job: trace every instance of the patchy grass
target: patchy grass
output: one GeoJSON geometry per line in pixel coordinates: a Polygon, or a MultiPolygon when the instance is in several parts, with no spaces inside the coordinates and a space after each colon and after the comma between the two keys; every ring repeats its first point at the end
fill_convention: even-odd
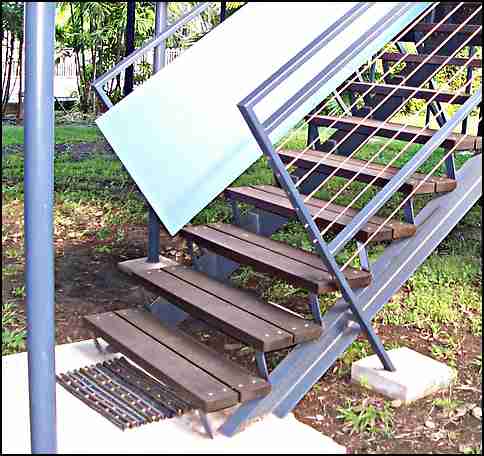
{"type": "MultiPolygon", "coordinates": [[[[96,126],[82,126],[76,125],[74,126],[56,126],[55,131],[55,140],[56,144],[84,142],[92,142],[101,138],[101,134],[96,126]]],[[[21,126],[14,126],[2,125],[2,146],[13,145],[20,145],[24,143],[24,128],[21,126]]]]}

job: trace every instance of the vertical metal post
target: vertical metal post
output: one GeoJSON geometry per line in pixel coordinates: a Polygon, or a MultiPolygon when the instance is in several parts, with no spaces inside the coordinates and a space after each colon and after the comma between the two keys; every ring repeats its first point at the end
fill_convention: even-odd
{"type": "Polygon", "coordinates": [[[24,187],[25,191],[24,213],[25,221],[25,267],[27,334],[31,444],[31,453],[57,453],[56,420],[55,332],[54,275],[53,212],[53,203],[54,175],[53,171],[54,149],[54,98],[53,94],[54,60],[55,2],[25,2],[26,79],[25,84],[25,129],[24,133],[25,155],[24,187]]]}
{"type": "Polygon", "coordinates": [[[415,216],[414,203],[414,199],[412,196],[405,204],[403,208],[404,214],[404,219],[407,223],[414,224],[415,224],[415,216]]]}
{"type": "MultiPolygon", "coordinates": [[[[158,217],[154,210],[150,207],[149,212],[148,243],[148,262],[155,263],[159,261],[160,239],[160,222],[158,217]]],[[[155,21],[155,37],[161,34],[167,28],[168,8],[168,2],[156,2],[155,21]]],[[[161,44],[155,48],[154,52],[153,73],[159,72],[158,71],[165,66],[165,54],[166,46],[164,41],[163,44],[161,44]]]]}
{"type": "MultiPolygon", "coordinates": [[[[136,2],[133,0],[129,0],[127,3],[127,12],[126,23],[125,38],[126,42],[125,51],[125,55],[128,56],[134,51],[135,45],[135,31],[136,9],[136,2]]],[[[134,85],[134,65],[132,65],[127,68],[125,72],[125,76],[124,87],[123,92],[125,96],[132,92],[134,85]]]]}
{"type": "MultiPolygon", "coordinates": [[[[467,69],[466,76],[466,83],[470,85],[468,85],[466,90],[465,91],[466,94],[470,95],[472,91],[472,84],[468,83],[472,80],[473,72],[473,68],[470,64],[467,69]]],[[[468,128],[468,118],[465,118],[463,122],[462,121],[461,133],[463,134],[467,134],[468,128]]],[[[471,58],[475,51],[475,50],[474,46],[469,46],[469,58],[471,58]]]]}
{"type": "Polygon", "coordinates": [[[221,1],[220,21],[221,24],[226,18],[227,10],[227,2],[225,1],[221,1]]]}
{"type": "Polygon", "coordinates": [[[269,374],[266,357],[265,358],[265,353],[260,351],[256,351],[255,356],[257,368],[260,375],[262,377],[267,380],[269,379],[269,374]]]}

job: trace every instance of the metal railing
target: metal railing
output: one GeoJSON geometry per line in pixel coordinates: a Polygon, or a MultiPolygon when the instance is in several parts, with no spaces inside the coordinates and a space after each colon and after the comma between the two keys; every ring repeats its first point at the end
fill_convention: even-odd
{"type": "MultiPolygon", "coordinates": [[[[397,85],[388,86],[390,90],[384,98],[341,139],[332,146],[330,150],[301,177],[296,181],[296,189],[316,170],[331,153],[335,153],[339,145],[357,131],[362,122],[371,118],[371,115],[402,88],[406,89],[406,96],[402,97],[402,101],[385,120],[380,123],[351,154],[344,159],[341,164],[330,173],[305,197],[304,202],[308,201],[351,159],[367,144],[372,137],[378,136],[378,132],[388,125],[389,118],[403,108],[410,99],[415,96],[426,83],[431,83],[433,76],[437,73],[455,57],[465,45],[472,42],[474,38],[482,32],[482,26],[475,29],[454,53],[445,58],[418,87],[407,87],[403,84],[436,55],[438,51],[456,35],[475,17],[481,12],[482,7],[478,7],[469,17],[452,32],[418,65],[397,85]]],[[[411,123],[409,122],[399,128],[379,151],[375,154],[340,188],[338,192],[317,211],[311,216],[315,221],[321,213],[332,204],[335,200],[399,135],[411,123]]],[[[352,206],[417,139],[429,125],[430,120],[414,137],[357,196],[344,210],[321,231],[321,235],[326,234],[346,213],[352,206]]],[[[365,217],[359,222],[355,219],[330,245],[331,252],[336,255],[361,227],[368,221],[369,217],[365,217]],[[356,229],[349,229],[352,225],[356,229]]],[[[415,44],[417,48],[454,14],[465,3],[461,2],[415,44]]],[[[285,166],[288,170],[311,149],[319,138],[316,138],[310,142],[306,148],[300,152],[285,166]]],[[[437,105],[432,112],[442,127],[446,119],[442,107],[437,105]]],[[[471,66],[471,62],[475,59],[476,52],[469,59],[448,82],[453,82],[461,72],[471,66]]],[[[387,69],[379,79],[383,80],[395,67],[405,59],[411,53],[404,53],[401,57],[392,67],[387,69]]],[[[466,83],[459,92],[467,87],[466,93],[470,94],[470,88],[475,79],[468,77],[466,83]]],[[[371,92],[379,84],[373,83],[368,83],[369,88],[360,96],[363,97],[371,92]]],[[[442,91],[437,89],[427,102],[430,106],[442,91]]],[[[341,114],[332,121],[326,128],[334,127],[345,114],[341,114]]],[[[341,98],[341,93],[357,78],[354,78],[335,94],[341,98]]],[[[453,161],[448,166],[448,174],[454,177],[453,161]]],[[[382,53],[379,53],[366,67],[373,66],[382,53]]],[[[458,96],[458,92],[450,97],[448,102],[452,103],[458,96]]],[[[356,101],[350,106],[345,108],[345,113],[356,105],[356,101]]],[[[278,149],[279,150],[291,139],[290,135],[278,149]]],[[[313,113],[308,122],[316,117],[319,113],[313,113]]],[[[447,164],[452,160],[452,156],[448,156],[447,164]]],[[[436,4],[426,13],[432,12],[436,4]]],[[[406,35],[406,30],[399,35],[406,35]]],[[[298,130],[304,127],[303,123],[298,130]]]]}
{"type": "MultiPolygon", "coordinates": [[[[312,215],[305,204],[374,136],[387,126],[389,119],[406,105],[468,43],[473,41],[478,34],[482,33],[482,27],[475,27],[466,40],[416,87],[404,85],[422,68],[473,19],[482,11],[480,6],[452,31],[447,33],[441,42],[397,84],[388,85],[389,91],[351,131],[337,142],[325,156],[336,152],[340,144],[357,132],[360,125],[402,89],[406,89],[406,96],[397,95],[402,101],[368,136],[329,176],[323,176],[322,181],[307,195],[300,194],[300,186],[311,174],[317,171],[322,159],[295,182],[289,172],[298,162],[319,140],[319,136],[308,142],[308,146],[288,163],[284,164],[278,152],[313,119],[330,104],[329,100],[306,117],[306,122],[301,125],[275,149],[270,134],[321,88],[328,81],[371,42],[388,25],[412,5],[401,3],[364,34],[359,40],[348,47],[338,59],[330,63],[291,97],[264,119],[260,119],[255,111],[258,104],[318,52],[348,24],[371,7],[371,2],[354,6],[330,31],[326,31],[296,55],[237,105],[281,186],[285,190],[299,220],[304,227],[323,262],[336,279],[344,299],[349,305],[361,328],[365,331],[374,350],[387,370],[394,370],[380,341],[361,311],[362,307],[350,287],[343,272],[355,258],[363,253],[369,241],[358,244],[356,253],[340,268],[334,256],[343,249],[397,191],[470,114],[479,105],[482,98],[481,88],[471,95],[470,87],[475,80],[470,77],[459,92],[450,96],[449,103],[453,102],[463,89],[467,100],[459,110],[437,130],[414,157],[392,177],[379,193],[372,199],[329,244],[322,237],[337,221],[333,220],[321,232],[316,223],[317,216],[353,181],[366,169],[359,170],[331,201],[324,203],[318,213],[312,215]]],[[[361,72],[368,70],[375,75],[375,65],[386,50],[382,50],[351,78],[332,94],[343,112],[326,128],[333,127],[357,106],[357,101],[347,107],[343,100],[343,93],[356,81],[363,82],[361,72]]],[[[465,2],[461,2],[425,33],[416,43],[417,48],[427,40],[460,9],[465,2]]],[[[397,42],[435,10],[439,3],[435,2],[393,40],[397,42]]],[[[423,134],[428,135],[427,124],[415,134],[405,149],[386,166],[384,171],[423,134]]],[[[379,80],[384,80],[411,53],[403,52],[402,58],[385,70],[379,80]]],[[[369,160],[369,165],[409,124],[401,127],[382,149],[369,160]]],[[[369,82],[369,87],[359,98],[364,99],[378,84],[369,82]]],[[[434,89],[427,104],[436,100],[443,91],[434,89]]],[[[475,53],[464,66],[457,71],[456,79],[475,57],[475,53]]],[[[399,209],[410,202],[414,194],[414,190],[404,200],[399,209]]],[[[439,166],[450,158],[457,145],[439,162],[439,166]]],[[[435,117],[443,114],[442,107],[438,104],[433,113],[435,117]]],[[[383,171],[364,188],[365,192],[383,173],[383,171]]],[[[363,195],[362,191],[350,205],[345,208],[344,213],[363,195]]],[[[379,228],[378,233],[391,221],[389,217],[379,228]]],[[[428,173],[424,182],[431,177],[428,173]]]]}
{"type": "Polygon", "coordinates": [[[161,33],[127,56],[106,73],[95,80],[92,85],[98,95],[109,110],[114,105],[104,89],[104,85],[136,62],[140,58],[152,50],[154,50],[161,45],[178,30],[205,11],[210,6],[211,2],[204,2],[197,6],[161,33]]]}
{"type": "MultiPolygon", "coordinates": [[[[430,177],[434,175],[439,168],[455,151],[462,142],[470,135],[466,133],[461,136],[461,137],[456,143],[437,163],[424,177],[420,182],[397,206],[378,228],[370,235],[366,241],[359,246],[354,254],[346,261],[342,267],[342,270],[345,270],[364,248],[365,249],[368,245],[375,237],[405,205],[416,195],[421,187],[427,182],[430,177]]],[[[444,127],[446,128],[456,127],[461,120],[463,115],[467,117],[465,111],[467,110],[463,107],[464,112],[457,116],[456,117],[455,122],[450,122],[444,127]]],[[[476,96],[482,97],[482,94],[476,94],[476,96]]],[[[482,117],[478,120],[481,121],[482,117]]]]}
{"type": "MultiPolygon", "coordinates": [[[[374,107],[370,111],[367,115],[360,120],[364,121],[370,119],[372,115],[386,102],[402,88],[406,82],[422,68],[446,43],[452,39],[465,24],[462,24],[441,43],[415,68],[397,85],[374,107]]],[[[446,64],[442,64],[438,69],[434,70],[430,76],[421,84],[405,97],[392,114],[396,114],[411,98],[417,94],[419,89],[432,80],[432,77],[446,64]]],[[[351,155],[346,158],[343,164],[349,160],[373,137],[388,124],[388,118],[374,131],[366,139],[366,141],[353,151],[351,155]]],[[[418,46],[424,42],[441,25],[457,10],[464,4],[460,3],[452,12],[448,14],[427,34],[415,45],[418,46]]],[[[334,145],[328,153],[334,153],[337,149],[338,145],[357,131],[359,125],[355,125],[337,144],[334,145]]],[[[405,56],[411,54],[407,53],[386,71],[378,80],[382,80],[389,75],[391,71],[403,62],[405,56]]],[[[323,187],[332,175],[330,175],[323,181],[305,198],[307,200],[323,187]]],[[[312,167],[296,184],[298,188],[310,174],[318,167],[321,162],[312,167]]],[[[299,158],[313,146],[315,142],[315,140],[300,153],[299,158]]],[[[467,19],[466,23],[471,21],[483,7],[479,7],[474,14],[467,19]]],[[[363,97],[371,93],[372,88],[369,88],[366,92],[359,96],[363,97]]],[[[331,128],[337,124],[337,119],[326,127],[331,128]]],[[[470,41],[478,33],[474,32],[466,41],[470,41]]],[[[456,52],[445,60],[450,61],[458,52],[456,52]]],[[[354,102],[349,109],[356,107],[354,102]]],[[[295,158],[291,164],[295,162],[295,158]]]]}
{"type": "Polygon", "coordinates": [[[386,370],[395,370],[380,340],[361,311],[361,306],[326,243],[321,236],[318,228],[285,166],[274,147],[269,135],[285,120],[321,88],[328,80],[336,75],[341,68],[353,59],[368,45],[380,35],[399,17],[413,7],[412,3],[400,3],[393,8],[380,20],[344,51],[342,55],[328,65],[264,120],[259,119],[255,111],[255,107],[308,60],[324,47],[330,40],[335,38],[345,27],[371,8],[372,3],[359,4],[351,9],[337,22],[291,59],[237,105],[261,149],[268,158],[269,163],[278,181],[286,192],[299,220],[305,228],[329,272],[333,274],[345,299],[361,328],[367,335],[370,343],[386,370]]]}
{"type": "Polygon", "coordinates": [[[419,151],[385,186],[353,219],[351,223],[344,228],[329,245],[330,252],[334,255],[341,251],[344,247],[368,221],[371,217],[377,213],[383,206],[402,186],[432,154],[453,132],[456,127],[481,103],[482,97],[482,91],[480,88],[440,130],[435,133],[429,140],[419,151]]]}

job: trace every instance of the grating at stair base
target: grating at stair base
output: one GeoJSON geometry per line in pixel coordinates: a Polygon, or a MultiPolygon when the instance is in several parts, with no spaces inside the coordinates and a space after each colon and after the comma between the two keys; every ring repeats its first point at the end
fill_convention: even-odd
{"type": "Polygon", "coordinates": [[[126,360],[125,358],[121,357],[58,375],[56,380],[71,393],[122,430],[137,427],[152,422],[181,415],[193,409],[191,405],[178,397],[175,391],[166,385],[154,379],[126,360]]]}

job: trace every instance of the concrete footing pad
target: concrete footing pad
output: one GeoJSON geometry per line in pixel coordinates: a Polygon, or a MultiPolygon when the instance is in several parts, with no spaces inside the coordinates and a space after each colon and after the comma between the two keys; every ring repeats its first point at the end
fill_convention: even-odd
{"type": "Polygon", "coordinates": [[[151,263],[147,262],[147,257],[139,258],[125,261],[118,263],[119,269],[124,272],[130,274],[135,274],[138,272],[142,272],[152,270],[154,269],[157,270],[172,266],[176,266],[179,264],[165,257],[159,256],[159,262],[155,263],[151,263]]]}
{"type": "MultiPolygon", "coordinates": [[[[216,433],[213,440],[206,436],[196,412],[183,416],[141,426],[124,432],[58,385],[56,402],[57,414],[58,452],[62,454],[263,454],[299,454],[344,454],[346,449],[314,429],[296,420],[292,414],[283,419],[271,415],[248,425],[246,429],[231,438],[216,433]]],[[[25,454],[30,452],[29,415],[27,366],[27,353],[2,357],[2,454],[25,454]]],[[[108,359],[116,355],[99,353],[91,341],[56,346],[56,372],[61,373],[108,359]]],[[[227,412],[207,415],[215,430],[226,418],[227,412]]]]}
{"type": "Polygon", "coordinates": [[[376,354],[353,363],[351,374],[352,381],[395,400],[400,400],[405,403],[412,402],[450,386],[456,376],[455,370],[440,362],[405,347],[401,347],[387,352],[395,367],[395,372],[385,371],[376,354]]]}

